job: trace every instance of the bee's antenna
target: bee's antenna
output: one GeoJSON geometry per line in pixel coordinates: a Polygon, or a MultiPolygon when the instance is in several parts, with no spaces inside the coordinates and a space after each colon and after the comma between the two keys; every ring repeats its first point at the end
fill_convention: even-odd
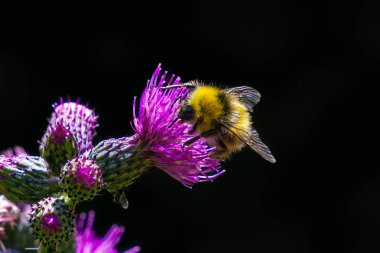
{"type": "Polygon", "coordinates": [[[182,100],[183,98],[183,96],[181,95],[179,96],[172,102],[171,107],[172,108],[178,100],[182,100]]]}
{"type": "Polygon", "coordinates": [[[161,89],[165,89],[180,88],[184,87],[191,88],[195,88],[197,85],[190,83],[182,83],[184,84],[173,85],[162,87],[159,88],[161,89]]]}

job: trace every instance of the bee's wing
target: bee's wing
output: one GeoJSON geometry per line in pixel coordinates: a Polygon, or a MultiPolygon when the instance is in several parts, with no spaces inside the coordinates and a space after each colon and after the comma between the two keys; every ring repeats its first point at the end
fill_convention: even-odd
{"type": "Polygon", "coordinates": [[[226,89],[226,92],[232,94],[244,104],[250,112],[252,112],[252,108],[260,102],[261,95],[258,91],[251,87],[245,86],[241,86],[237,87],[226,89]]]}
{"type": "Polygon", "coordinates": [[[252,128],[251,132],[246,131],[246,130],[234,127],[229,127],[225,125],[224,124],[224,128],[235,135],[242,141],[257,153],[269,162],[274,163],[276,162],[276,159],[275,159],[267,145],[264,144],[259,137],[259,136],[258,132],[254,129],[252,128]]]}
{"type": "Polygon", "coordinates": [[[254,129],[252,129],[252,130],[249,137],[243,140],[246,144],[256,152],[262,156],[263,158],[272,163],[274,163],[277,161],[276,160],[273,155],[272,155],[270,150],[267,145],[263,143],[259,137],[259,136],[258,132],[254,129]]]}

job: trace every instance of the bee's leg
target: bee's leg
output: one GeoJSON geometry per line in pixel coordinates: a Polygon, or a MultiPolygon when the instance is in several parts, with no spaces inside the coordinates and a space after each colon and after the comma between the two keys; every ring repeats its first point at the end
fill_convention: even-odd
{"type": "Polygon", "coordinates": [[[200,139],[200,138],[205,137],[209,137],[214,135],[218,133],[217,132],[215,129],[212,129],[208,130],[190,139],[184,143],[184,146],[188,146],[200,139]]]}
{"type": "Polygon", "coordinates": [[[216,151],[212,154],[212,157],[217,158],[223,160],[228,157],[229,152],[230,153],[225,144],[221,139],[218,139],[217,142],[217,147],[216,151]]]}
{"type": "Polygon", "coordinates": [[[197,129],[198,123],[200,121],[198,121],[193,125],[192,130],[189,131],[189,134],[194,134],[196,131],[196,127],[197,129]]]}
{"type": "Polygon", "coordinates": [[[172,125],[180,119],[178,117],[174,119],[167,127],[168,128],[170,128],[172,126],[174,126],[172,125]]]}
{"type": "Polygon", "coordinates": [[[219,143],[218,147],[218,151],[223,152],[228,149],[227,148],[227,147],[224,142],[220,139],[218,139],[218,145],[219,143]]]}

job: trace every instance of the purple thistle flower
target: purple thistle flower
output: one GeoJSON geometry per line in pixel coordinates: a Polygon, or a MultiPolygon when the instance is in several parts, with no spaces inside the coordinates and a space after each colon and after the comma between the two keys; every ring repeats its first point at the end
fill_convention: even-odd
{"type": "Polygon", "coordinates": [[[46,159],[54,175],[59,175],[61,167],[69,160],[74,158],[92,148],[92,140],[95,135],[95,129],[97,126],[97,117],[94,112],[85,106],[75,102],[62,102],[58,105],[54,105],[54,111],[51,117],[48,128],[44,135],[40,147],[41,156],[46,159]]]}
{"type": "MultiPolygon", "coordinates": [[[[139,104],[138,115],[136,115],[136,96],[134,101],[133,110],[134,114],[132,126],[137,136],[137,146],[145,150],[147,154],[147,158],[152,160],[155,166],[159,168],[186,186],[191,188],[194,183],[211,181],[224,172],[223,170],[219,170],[220,166],[220,160],[209,157],[215,149],[207,146],[204,140],[200,139],[189,146],[184,146],[185,142],[195,136],[190,134],[191,126],[177,122],[172,123],[177,117],[180,106],[181,108],[180,98],[185,98],[188,93],[188,89],[184,88],[170,89],[163,90],[159,88],[164,87],[167,70],[161,75],[161,66],[159,65],[148,82],[146,88],[141,96],[139,104]]],[[[180,83],[180,78],[173,75],[167,85],[175,85],[180,83]]]]}
{"type": "MultiPolygon", "coordinates": [[[[76,247],[75,252],[78,253],[85,253],[89,252],[94,253],[105,253],[103,252],[112,253],[119,253],[115,247],[119,242],[121,238],[125,228],[115,225],[113,225],[108,231],[104,237],[97,237],[93,229],[93,225],[95,213],[92,211],[90,211],[87,217],[87,223],[86,220],[86,214],[82,213],[79,218],[77,224],[77,230],[75,238],[75,243],[76,247]]],[[[140,252],[140,248],[138,245],[122,253],[135,253],[140,252]]]]}
{"type": "Polygon", "coordinates": [[[92,139],[96,134],[95,129],[98,125],[97,122],[98,116],[95,115],[94,111],[76,102],[63,102],[62,99],[60,104],[54,106],[54,111],[50,118],[49,125],[45,134],[42,139],[42,143],[46,143],[48,137],[52,133],[54,137],[53,140],[58,143],[61,143],[68,137],[69,133],[73,134],[75,136],[79,151],[79,155],[92,148],[92,139]]]}

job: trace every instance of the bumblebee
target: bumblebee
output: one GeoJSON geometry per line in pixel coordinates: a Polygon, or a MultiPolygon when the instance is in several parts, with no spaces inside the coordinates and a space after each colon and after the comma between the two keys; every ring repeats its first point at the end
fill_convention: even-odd
{"type": "Polygon", "coordinates": [[[191,133],[197,133],[196,136],[185,142],[186,147],[201,138],[206,140],[207,145],[217,147],[213,155],[215,157],[223,160],[229,157],[233,153],[238,151],[245,146],[248,146],[268,161],[272,163],[277,162],[268,147],[262,142],[257,132],[252,125],[253,124],[250,113],[253,111],[253,107],[259,103],[261,96],[259,92],[253,88],[246,86],[222,89],[212,85],[207,85],[197,81],[193,81],[183,84],[161,87],[164,89],[183,87],[188,87],[192,90],[187,98],[183,99],[181,108],[180,108],[177,119],[192,126],[191,133]]]}

